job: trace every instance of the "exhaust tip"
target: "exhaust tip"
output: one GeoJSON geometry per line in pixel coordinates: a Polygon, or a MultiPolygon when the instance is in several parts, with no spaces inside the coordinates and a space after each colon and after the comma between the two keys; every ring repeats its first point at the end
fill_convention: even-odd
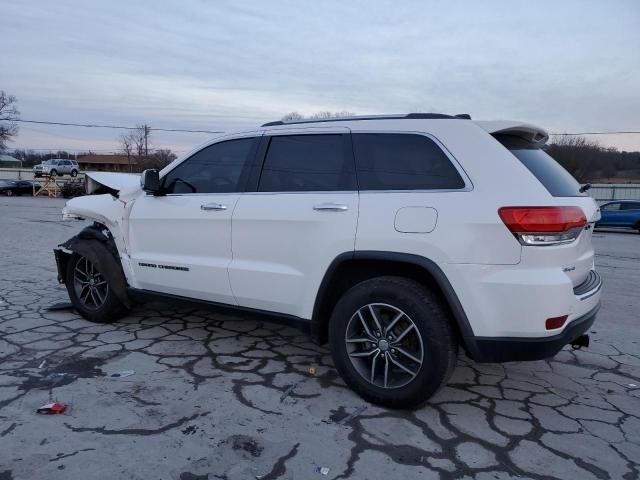
{"type": "Polygon", "coordinates": [[[583,348],[588,348],[589,346],[590,340],[589,335],[585,334],[584,334],[575,339],[571,342],[571,345],[574,350],[577,350],[583,348]]]}

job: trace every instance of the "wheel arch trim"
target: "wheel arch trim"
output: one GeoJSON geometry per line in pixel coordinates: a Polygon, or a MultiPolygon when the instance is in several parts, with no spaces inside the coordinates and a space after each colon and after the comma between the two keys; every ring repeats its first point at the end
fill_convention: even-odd
{"type": "Polygon", "coordinates": [[[452,313],[461,335],[463,344],[469,356],[474,359],[480,359],[480,353],[473,330],[465,311],[455,291],[446,275],[436,262],[428,258],[419,255],[397,252],[363,250],[361,251],[346,252],[337,256],[331,263],[327,269],[319,287],[314,304],[312,316],[312,325],[318,336],[320,336],[323,323],[319,317],[323,302],[328,294],[330,285],[338,269],[343,263],[353,260],[362,260],[385,261],[406,264],[416,266],[426,271],[434,280],[440,289],[452,313]]]}

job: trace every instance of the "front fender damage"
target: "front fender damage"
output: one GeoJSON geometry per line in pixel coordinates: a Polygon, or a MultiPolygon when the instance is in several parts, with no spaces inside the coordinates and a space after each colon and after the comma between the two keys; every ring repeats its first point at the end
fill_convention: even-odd
{"type": "Polygon", "coordinates": [[[73,253],[85,257],[93,263],[106,280],[116,296],[126,307],[130,308],[132,304],[127,294],[127,284],[120,260],[117,248],[113,239],[108,230],[98,224],[95,224],[84,229],[76,235],[60,245],[54,251],[57,266],[59,283],[66,283],[66,273],[68,263],[71,259],[73,253]]]}

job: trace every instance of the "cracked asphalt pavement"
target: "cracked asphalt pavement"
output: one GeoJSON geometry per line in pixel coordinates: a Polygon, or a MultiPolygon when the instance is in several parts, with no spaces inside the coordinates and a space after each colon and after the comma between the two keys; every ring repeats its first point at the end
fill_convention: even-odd
{"type": "Polygon", "coordinates": [[[640,468],[640,234],[598,231],[594,235],[599,270],[605,282],[602,309],[591,331],[591,348],[575,352],[568,348],[549,361],[502,364],[475,364],[461,354],[453,378],[426,406],[414,411],[391,411],[366,403],[347,389],[334,370],[328,350],[294,329],[251,319],[225,316],[206,309],[160,303],[137,306],[125,320],[109,325],[90,324],[72,310],[48,311],[50,305],[68,300],[65,288],[57,284],[52,248],[82,229],[82,222],[61,222],[62,200],[40,198],[0,198],[0,479],[229,479],[437,479],[638,479],[640,468]],[[36,409],[51,399],[70,405],[64,415],[37,415],[36,409]],[[134,369],[132,376],[113,378],[111,374],[134,369]],[[326,477],[318,468],[329,467],[326,477]]]}

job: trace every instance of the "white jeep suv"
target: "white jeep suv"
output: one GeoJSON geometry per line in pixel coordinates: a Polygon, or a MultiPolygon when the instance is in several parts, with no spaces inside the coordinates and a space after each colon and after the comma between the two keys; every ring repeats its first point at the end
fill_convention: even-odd
{"type": "Polygon", "coordinates": [[[87,320],[110,323],[123,315],[136,299],[155,296],[203,302],[297,325],[324,343],[328,341],[337,370],[354,390],[371,402],[393,407],[410,407],[424,402],[450,377],[459,346],[476,362],[499,362],[553,357],[565,344],[584,345],[599,306],[601,279],[595,270],[591,234],[599,213],[594,200],[582,192],[579,184],[541,148],[549,137],[543,129],[520,122],[473,122],[466,115],[410,114],[267,124],[256,130],[221,137],[176,160],[161,171],[146,170],[141,177],[111,173],[87,173],[88,196],[69,200],[64,210],[65,218],[93,219],[95,223],[55,250],[60,282],[65,283],[73,304],[87,320]]]}

